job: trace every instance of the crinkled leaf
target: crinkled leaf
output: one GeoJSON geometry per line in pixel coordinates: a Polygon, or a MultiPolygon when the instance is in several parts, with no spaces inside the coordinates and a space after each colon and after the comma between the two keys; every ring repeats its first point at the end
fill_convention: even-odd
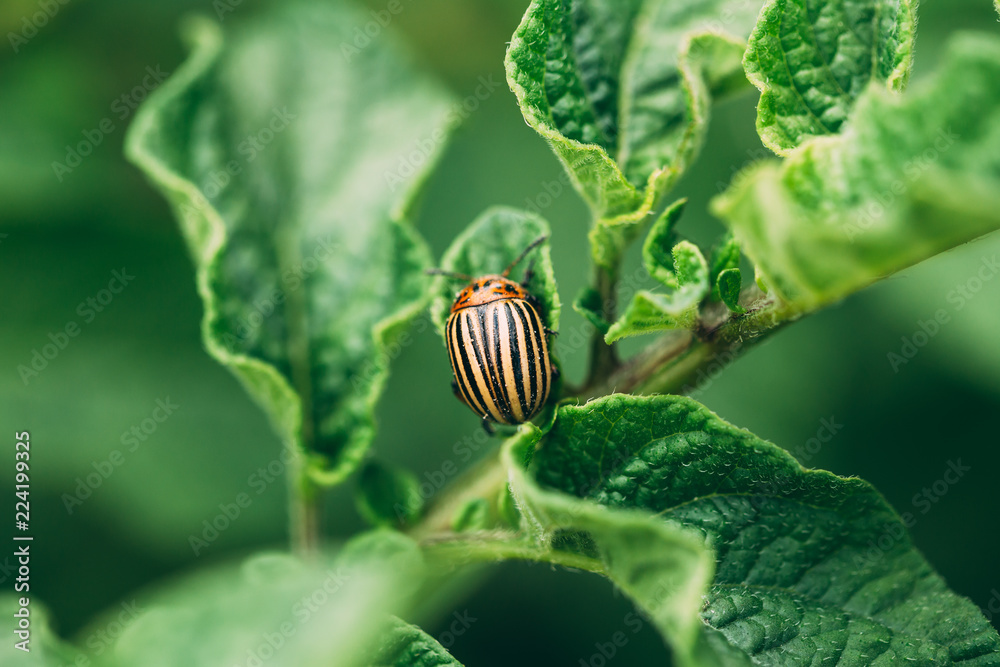
{"type": "Polygon", "coordinates": [[[321,483],[336,484],[358,464],[374,433],[373,410],[388,373],[383,349],[422,305],[429,282],[422,272],[429,264],[428,251],[404,217],[413,192],[444,138],[446,99],[437,87],[422,79],[385,35],[349,59],[340,51],[353,26],[362,24],[366,17],[335,2],[315,6],[287,5],[222,38],[217,27],[202,20],[188,27],[194,53],[181,69],[151,96],[139,113],[127,139],[127,152],[173,205],[197,267],[199,291],[205,304],[204,337],[209,353],[234,372],[271,417],[283,439],[309,456],[312,476],[321,483]],[[416,167],[408,156],[418,147],[428,146],[416,167]]]}
{"type": "Polygon", "coordinates": [[[681,199],[670,205],[652,226],[643,245],[642,251],[643,263],[649,275],[657,280],[667,287],[673,289],[678,288],[678,281],[674,269],[675,258],[672,251],[674,245],[675,237],[673,230],[682,214],[687,203],[687,199],[681,199]]]}
{"type": "Polygon", "coordinates": [[[158,667],[247,664],[254,656],[270,665],[355,665],[360,655],[368,651],[384,628],[388,614],[401,612],[422,582],[426,566],[415,542],[393,531],[382,531],[355,538],[335,559],[307,564],[284,553],[254,557],[238,567],[223,566],[190,577],[147,599],[139,598],[140,616],[129,625],[110,651],[110,665],[158,667]]]}
{"type": "Polygon", "coordinates": [[[682,241],[673,248],[673,272],[662,266],[658,266],[661,281],[668,286],[672,283],[677,286],[668,294],[641,291],[635,294],[624,315],[609,328],[604,340],[609,343],[625,337],[665,330],[693,327],[697,321],[699,304],[710,292],[708,265],[697,246],[687,241],[682,241]]]}
{"type": "Polygon", "coordinates": [[[710,273],[710,281],[712,285],[712,299],[716,301],[721,299],[718,289],[718,278],[723,271],[740,267],[740,251],[739,244],[731,234],[726,234],[713,249],[709,259],[710,273]]]}
{"type": "Polygon", "coordinates": [[[719,293],[719,297],[729,310],[738,313],[744,313],[745,309],[738,304],[742,283],[742,277],[740,269],[736,268],[729,268],[720,273],[717,280],[715,288],[719,293]]]}
{"type": "Polygon", "coordinates": [[[548,141],[592,211],[596,225],[591,231],[592,253],[597,264],[613,269],[623,249],[647,217],[658,209],[662,196],[696,156],[702,144],[711,96],[746,86],[740,65],[744,43],[752,28],[760,4],[743,0],[713,0],[699,3],[632,0],[533,0],[511,41],[506,58],[507,78],[527,122],[548,141]]]}
{"type": "Polygon", "coordinates": [[[419,491],[419,481],[413,473],[407,470],[376,461],[370,461],[364,465],[359,476],[359,487],[357,497],[358,510],[367,521],[376,526],[387,526],[402,527],[420,515],[423,505],[423,497],[419,491]]]}
{"type": "MultiPolygon", "coordinates": [[[[441,270],[477,277],[501,273],[537,238],[550,233],[547,221],[531,213],[515,209],[498,207],[490,209],[481,215],[461,234],[455,239],[442,258],[441,270]]],[[[527,286],[528,291],[540,302],[548,327],[557,331],[560,307],[548,241],[532,251],[510,275],[510,279],[521,282],[528,267],[532,267],[533,275],[527,286]]],[[[447,277],[440,277],[435,285],[430,315],[442,333],[453,301],[465,284],[447,277]]]]}
{"type": "Polygon", "coordinates": [[[461,667],[461,663],[456,660],[433,638],[416,626],[408,624],[397,618],[393,618],[388,629],[380,639],[380,645],[372,658],[366,663],[367,667],[461,667]]]}
{"type": "Polygon", "coordinates": [[[37,596],[29,596],[30,604],[26,607],[22,607],[20,601],[25,595],[6,591],[0,598],[0,613],[5,620],[8,628],[0,649],[0,664],[30,667],[61,667],[65,665],[85,664],[81,661],[91,659],[74,647],[61,641],[50,627],[48,611],[38,602],[37,596]],[[20,628],[20,622],[23,618],[27,624],[27,629],[20,628]],[[27,616],[15,614],[23,614],[22,609],[27,609],[27,616]],[[20,636],[18,632],[26,632],[20,636]]]}
{"type": "Polygon", "coordinates": [[[783,164],[768,162],[755,167],[713,202],[715,212],[723,218],[773,290],[794,309],[809,310],[837,300],[885,276],[1000,227],[1000,38],[966,33],[954,39],[938,72],[901,95],[874,84],[862,95],[840,135],[814,140],[795,150],[783,164]]]}
{"type": "Polygon", "coordinates": [[[566,553],[597,560],[593,568],[609,577],[653,622],[672,648],[677,664],[704,666],[750,664],[737,661],[722,661],[716,650],[726,653],[726,642],[713,631],[704,628],[698,617],[703,594],[713,575],[712,558],[701,537],[695,533],[659,520],[646,513],[609,508],[559,492],[543,489],[529,471],[536,446],[542,434],[534,425],[526,425],[504,445],[503,458],[509,473],[510,489],[523,517],[522,525],[538,547],[533,559],[563,561],[550,554],[566,553]]]}
{"type": "Polygon", "coordinates": [[[762,93],[758,107],[757,128],[764,144],[783,156],[812,137],[836,134],[847,120],[856,101],[871,83],[898,91],[905,86],[911,68],[916,21],[916,0],[768,0],[749,40],[744,62],[747,77],[762,93]]]}
{"type": "Polygon", "coordinates": [[[533,459],[530,470],[540,486],[617,510],[641,510],[655,515],[669,527],[698,531],[716,552],[715,575],[701,613],[705,623],[717,629],[757,664],[956,664],[985,665],[1000,662],[1000,638],[972,601],[951,592],[913,545],[899,516],[869,484],[856,478],[842,478],[823,471],[805,470],[785,451],[727,423],[690,398],[679,396],[640,397],[613,395],[579,406],[563,406],[533,459]]]}

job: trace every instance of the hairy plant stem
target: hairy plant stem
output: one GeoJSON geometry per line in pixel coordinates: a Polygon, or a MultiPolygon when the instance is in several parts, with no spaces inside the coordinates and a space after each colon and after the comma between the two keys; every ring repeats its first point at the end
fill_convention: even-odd
{"type": "Polygon", "coordinates": [[[453,566],[461,566],[479,563],[512,560],[541,561],[592,572],[603,572],[603,564],[595,558],[566,551],[552,550],[543,550],[517,533],[510,531],[480,531],[474,533],[449,535],[425,540],[423,544],[425,551],[435,560],[443,561],[453,566]]]}

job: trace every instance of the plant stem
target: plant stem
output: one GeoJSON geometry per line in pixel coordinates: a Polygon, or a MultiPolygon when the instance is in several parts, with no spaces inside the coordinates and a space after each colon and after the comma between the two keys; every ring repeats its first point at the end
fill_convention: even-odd
{"type": "Polygon", "coordinates": [[[582,570],[600,573],[604,571],[604,565],[598,560],[591,557],[566,551],[552,550],[543,550],[520,535],[510,531],[481,531],[474,533],[449,535],[445,537],[425,540],[423,547],[428,554],[432,554],[435,560],[439,559],[453,565],[465,565],[484,562],[498,562],[508,560],[523,560],[549,563],[582,570]]]}
{"type": "MultiPolygon", "coordinates": [[[[583,385],[585,389],[595,385],[615,371],[621,364],[615,344],[606,344],[600,332],[596,332],[591,342],[590,360],[588,376],[583,385]]],[[[612,322],[616,319],[617,301],[616,293],[617,275],[612,271],[600,266],[595,266],[595,289],[600,296],[602,308],[601,315],[605,321],[612,322]]]]}
{"type": "Polygon", "coordinates": [[[291,550],[303,558],[313,558],[317,554],[320,540],[321,508],[322,494],[306,473],[306,462],[303,455],[296,450],[288,467],[288,482],[291,550]]]}
{"type": "Polygon", "coordinates": [[[507,474],[501,463],[498,448],[471,469],[464,473],[452,484],[447,489],[420,522],[409,531],[413,538],[420,540],[436,535],[450,533],[453,520],[460,508],[470,500],[479,498],[487,500],[494,514],[500,492],[507,486],[507,474]]]}

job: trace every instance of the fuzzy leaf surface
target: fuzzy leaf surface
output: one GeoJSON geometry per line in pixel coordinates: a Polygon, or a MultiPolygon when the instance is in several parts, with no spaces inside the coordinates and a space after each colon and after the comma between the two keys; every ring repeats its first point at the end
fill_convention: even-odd
{"type": "Polygon", "coordinates": [[[815,139],[794,150],[782,164],[771,161],[755,166],[713,202],[713,210],[725,221],[770,288],[794,310],[809,311],[836,301],[877,280],[1000,227],[1000,37],[966,32],[953,38],[937,72],[899,95],[873,83],[860,97],[839,135],[815,139]]]}
{"type": "Polygon", "coordinates": [[[758,107],[757,128],[763,142],[774,151],[784,155],[810,138],[838,133],[850,114],[854,104],[871,82],[896,92],[906,85],[912,63],[916,21],[916,0],[768,0],[749,40],[744,62],[747,77],[762,93],[758,107]]]}
{"type": "Polygon", "coordinates": [[[595,224],[590,233],[593,258],[600,265],[613,269],[626,245],[649,215],[657,211],[663,196],[698,153],[702,143],[712,97],[747,87],[741,71],[741,57],[760,5],[740,0],[657,2],[650,0],[533,0],[511,41],[506,58],[507,78],[528,124],[546,139],[570,175],[576,189],[591,208],[595,224]]]}
{"type": "Polygon", "coordinates": [[[205,306],[203,337],[209,353],[234,373],[271,418],[283,440],[309,458],[311,477],[320,484],[337,484],[358,465],[374,434],[374,407],[389,373],[383,349],[423,304],[429,282],[422,272],[430,263],[427,249],[406,219],[411,198],[425,171],[404,161],[419,144],[433,147],[421,165],[430,165],[444,139],[447,99],[438,87],[418,75],[387,34],[349,59],[340,49],[367,17],[336,2],[320,5],[288,4],[225,35],[205,20],[190,24],[186,34],[193,47],[189,60],[143,105],[127,138],[127,153],[174,207],[197,270],[198,289],[205,306]]]}
{"type": "Polygon", "coordinates": [[[642,511],[677,529],[696,532],[715,553],[715,570],[700,617],[756,664],[767,665],[833,662],[844,665],[902,664],[943,665],[992,665],[1000,662],[1000,638],[972,602],[952,592],[913,545],[899,516],[867,482],[802,468],[787,452],[727,423],[690,398],[669,395],[650,397],[612,395],[581,406],[563,406],[530,463],[529,474],[546,493],[568,493],[567,503],[585,500],[613,511],[642,511]]]}

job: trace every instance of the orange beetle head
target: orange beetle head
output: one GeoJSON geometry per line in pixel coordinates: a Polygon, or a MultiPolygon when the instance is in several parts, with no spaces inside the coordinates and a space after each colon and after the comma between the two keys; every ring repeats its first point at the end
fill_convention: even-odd
{"type": "Polygon", "coordinates": [[[452,313],[461,309],[506,299],[528,299],[528,293],[521,285],[500,275],[489,275],[475,279],[464,288],[457,296],[451,308],[452,313]]]}

